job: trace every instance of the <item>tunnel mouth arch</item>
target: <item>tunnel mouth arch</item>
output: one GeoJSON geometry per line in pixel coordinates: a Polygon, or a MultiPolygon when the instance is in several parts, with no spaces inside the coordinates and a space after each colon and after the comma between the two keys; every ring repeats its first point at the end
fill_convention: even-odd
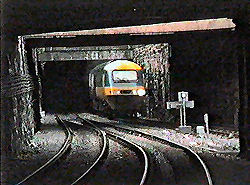
{"type": "MultiPolygon", "coordinates": [[[[83,109],[89,110],[91,106],[91,102],[89,101],[88,84],[88,74],[90,70],[99,64],[107,61],[121,59],[126,59],[134,61],[140,65],[145,65],[145,61],[151,66],[149,71],[151,75],[156,71],[166,77],[166,84],[169,84],[169,79],[168,62],[170,47],[167,43],[156,44],[143,44],[137,45],[128,44],[124,45],[102,46],[61,47],[56,47],[32,48],[32,58],[38,79],[38,84],[39,86],[37,94],[39,95],[40,102],[39,103],[40,112],[45,112],[43,111],[54,113],[79,112],[85,110],[83,109]],[[77,105],[77,100],[71,101],[72,96],[76,96],[76,99],[83,103],[83,106],[77,105]],[[163,65],[162,70],[156,70],[161,65],[163,65]],[[53,86],[49,85],[53,83],[53,78],[56,80],[53,86]],[[58,98],[49,98],[50,95],[57,97],[58,98]],[[158,63],[156,66],[151,62],[158,63]],[[74,89],[71,88],[75,86],[79,86],[74,89]],[[80,92],[86,93],[86,96],[80,92]],[[81,83],[85,88],[81,87],[81,83]],[[56,106],[59,110],[55,109],[56,106]],[[45,101],[43,100],[48,100],[49,102],[45,101]],[[46,88],[47,85],[48,91],[46,88]]],[[[162,98],[158,98],[165,102],[167,96],[166,96],[161,93],[162,98]]],[[[167,92],[166,88],[170,88],[164,86],[166,92],[167,92]]]]}
{"type": "MultiPolygon", "coordinates": [[[[32,79],[28,80],[33,87],[32,91],[29,95],[29,97],[32,97],[31,102],[33,110],[30,115],[31,115],[31,130],[37,127],[41,117],[41,106],[39,102],[39,97],[41,93],[41,89],[39,90],[40,77],[41,73],[41,66],[37,65],[38,63],[33,61],[38,61],[36,57],[33,52],[33,48],[38,48],[45,47],[49,48],[58,47],[78,47],[101,46],[106,47],[126,45],[126,44],[133,45],[160,44],[158,43],[170,43],[179,38],[169,33],[161,33],[153,34],[155,33],[128,34],[126,33],[122,34],[92,35],[68,35],[63,33],[56,33],[32,35],[25,35],[18,38],[17,56],[17,60],[19,63],[14,65],[21,67],[20,68],[21,77],[27,75],[32,79]]],[[[224,35],[220,32],[225,28],[221,28],[219,32],[212,33],[218,35],[224,35]]],[[[190,34],[190,31],[185,33],[180,33],[179,35],[183,35],[190,34]]],[[[206,30],[200,30],[198,34],[203,34],[206,30]]],[[[229,27],[224,29],[228,30],[226,31],[231,31],[232,27],[229,27]]],[[[26,105],[29,105],[28,101],[26,105]]],[[[21,121],[24,118],[20,118],[21,121]]],[[[33,131],[30,132],[33,133],[33,131]]]]}

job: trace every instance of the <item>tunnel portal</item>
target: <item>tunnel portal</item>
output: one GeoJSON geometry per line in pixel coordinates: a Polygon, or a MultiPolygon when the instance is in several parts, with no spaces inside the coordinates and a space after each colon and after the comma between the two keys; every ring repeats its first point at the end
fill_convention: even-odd
{"type": "Polygon", "coordinates": [[[42,102],[43,110],[48,113],[60,113],[77,112],[88,111],[91,107],[90,103],[91,103],[89,96],[88,87],[88,75],[89,71],[97,65],[105,61],[62,61],[58,62],[46,62],[44,69],[44,77],[42,80],[42,89],[43,97],[42,102]]]}

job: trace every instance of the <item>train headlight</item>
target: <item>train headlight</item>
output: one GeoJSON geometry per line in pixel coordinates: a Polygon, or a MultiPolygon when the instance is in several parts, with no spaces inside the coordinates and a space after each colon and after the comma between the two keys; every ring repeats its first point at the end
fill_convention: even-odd
{"type": "Polygon", "coordinates": [[[132,91],[134,95],[137,95],[137,90],[134,90],[132,91]]]}
{"type": "Polygon", "coordinates": [[[121,94],[120,91],[116,91],[116,94],[119,94],[117,95],[121,94]]]}
{"type": "Polygon", "coordinates": [[[137,91],[139,96],[144,96],[146,93],[147,92],[143,89],[140,89],[137,91]]]}

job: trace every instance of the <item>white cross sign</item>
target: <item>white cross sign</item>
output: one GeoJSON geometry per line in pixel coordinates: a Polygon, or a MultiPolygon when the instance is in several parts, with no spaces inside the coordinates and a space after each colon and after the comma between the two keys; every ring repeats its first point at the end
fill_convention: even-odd
{"type": "Polygon", "coordinates": [[[167,102],[167,109],[173,109],[171,108],[180,109],[180,122],[181,126],[186,126],[186,107],[189,108],[194,108],[194,101],[188,101],[188,92],[185,92],[181,91],[183,92],[178,92],[178,101],[172,102],[167,102]]]}

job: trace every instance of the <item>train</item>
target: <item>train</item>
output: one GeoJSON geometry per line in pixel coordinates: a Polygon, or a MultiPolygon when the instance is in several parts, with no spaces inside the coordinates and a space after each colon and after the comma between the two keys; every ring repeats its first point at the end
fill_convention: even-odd
{"type": "Polygon", "coordinates": [[[89,90],[90,98],[92,101],[93,109],[97,111],[105,112],[111,115],[114,113],[125,113],[129,115],[133,115],[141,110],[143,106],[146,95],[146,90],[144,85],[143,74],[143,68],[137,64],[132,61],[128,60],[112,60],[98,65],[90,71],[89,76],[89,90]]]}

